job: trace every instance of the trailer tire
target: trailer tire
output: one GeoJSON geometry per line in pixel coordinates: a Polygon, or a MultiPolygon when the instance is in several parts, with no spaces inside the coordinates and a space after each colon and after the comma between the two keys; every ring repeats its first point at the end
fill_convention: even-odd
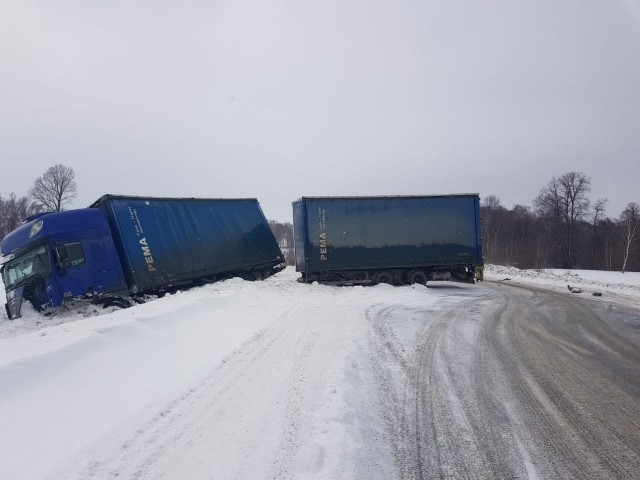
{"type": "Polygon", "coordinates": [[[419,284],[426,285],[428,280],[428,276],[427,275],[424,271],[420,270],[415,270],[410,273],[409,278],[409,283],[412,284],[419,284]]]}
{"type": "Polygon", "coordinates": [[[386,271],[382,271],[377,273],[376,273],[374,277],[375,284],[380,284],[380,283],[392,285],[394,284],[394,278],[392,273],[386,271]]]}

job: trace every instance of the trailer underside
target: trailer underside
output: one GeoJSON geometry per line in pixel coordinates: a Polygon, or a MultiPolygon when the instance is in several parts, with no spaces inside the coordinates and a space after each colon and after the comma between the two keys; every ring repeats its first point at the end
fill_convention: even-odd
{"type": "Polygon", "coordinates": [[[331,270],[316,272],[302,272],[301,282],[307,283],[318,282],[323,284],[342,285],[374,285],[382,283],[394,285],[425,284],[429,281],[455,281],[469,283],[482,280],[483,266],[466,264],[462,265],[414,266],[406,267],[351,269],[331,270]]]}

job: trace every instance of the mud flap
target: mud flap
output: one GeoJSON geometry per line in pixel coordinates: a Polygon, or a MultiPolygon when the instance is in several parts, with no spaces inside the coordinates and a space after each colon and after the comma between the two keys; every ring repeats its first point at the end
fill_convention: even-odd
{"type": "Polygon", "coordinates": [[[7,302],[5,306],[9,319],[16,319],[20,318],[20,314],[23,297],[23,287],[19,287],[13,290],[12,290],[6,294],[7,302]]]}

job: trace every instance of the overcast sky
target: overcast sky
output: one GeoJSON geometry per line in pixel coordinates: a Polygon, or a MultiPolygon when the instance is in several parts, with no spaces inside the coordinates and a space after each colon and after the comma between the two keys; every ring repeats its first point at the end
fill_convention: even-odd
{"type": "Polygon", "coordinates": [[[609,197],[607,215],[617,217],[626,203],[640,200],[640,0],[446,0],[314,0],[47,1],[0,0],[0,194],[26,194],[34,178],[56,162],[75,168],[80,192],[73,206],[82,208],[105,193],[163,196],[258,197],[268,218],[291,221],[291,201],[303,195],[427,194],[473,192],[496,195],[509,207],[516,203],[528,205],[552,176],[580,169],[593,179],[592,198],[609,197]]]}

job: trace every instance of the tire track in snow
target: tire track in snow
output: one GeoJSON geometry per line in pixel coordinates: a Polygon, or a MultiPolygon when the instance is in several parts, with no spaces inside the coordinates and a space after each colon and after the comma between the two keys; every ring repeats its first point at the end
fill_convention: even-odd
{"type": "Polygon", "coordinates": [[[472,299],[459,303],[439,318],[434,328],[421,332],[417,337],[418,346],[411,378],[406,388],[414,390],[416,397],[413,409],[416,427],[417,478],[495,478],[495,472],[485,453],[483,437],[473,416],[472,399],[467,394],[467,379],[458,377],[465,367],[464,362],[465,350],[457,329],[471,314],[478,299],[472,299]],[[457,363],[463,363],[462,368],[457,367],[457,363]]]}
{"type": "Polygon", "coordinates": [[[371,343],[374,354],[374,369],[384,410],[383,414],[389,431],[398,475],[402,479],[420,479],[442,472],[441,457],[441,449],[438,448],[436,425],[432,422],[434,405],[430,400],[433,379],[430,372],[438,342],[447,325],[456,314],[456,310],[462,304],[475,301],[458,299],[459,304],[444,312],[435,312],[428,309],[398,305],[381,308],[377,304],[368,309],[366,315],[371,325],[371,343]],[[421,318],[412,339],[403,343],[396,336],[391,325],[392,316],[405,317],[412,316],[421,318]]]}
{"type": "Polygon", "coordinates": [[[533,436],[538,442],[538,462],[553,470],[555,475],[571,478],[582,478],[588,471],[591,478],[634,478],[640,469],[638,429],[633,427],[629,420],[634,418],[640,406],[637,396],[629,395],[626,390],[630,388],[638,391],[637,375],[634,380],[627,372],[635,370],[637,374],[639,362],[629,358],[629,343],[610,330],[605,321],[595,311],[585,308],[586,303],[552,292],[509,288],[508,292],[518,305],[534,305],[517,315],[503,314],[501,321],[507,333],[509,343],[515,347],[521,391],[527,391],[528,402],[522,402],[523,407],[529,406],[522,417],[533,411],[529,429],[536,433],[536,428],[544,429],[533,436]],[[591,354],[585,354],[549,339],[549,335],[582,347],[591,354]],[[531,334],[530,325],[549,331],[548,335],[531,334]],[[611,339],[609,348],[602,348],[602,344],[592,338],[611,339]],[[625,388],[620,388],[620,378],[629,378],[625,388]],[[547,443],[540,441],[541,435],[548,437],[547,443]],[[553,445],[553,455],[547,449],[549,444],[553,445]]]}
{"type": "MultiPolygon", "coordinates": [[[[604,305],[599,312],[588,308],[588,303],[541,290],[491,286],[480,287],[488,296],[461,302],[440,314],[418,309],[414,312],[407,306],[374,305],[367,311],[374,368],[388,433],[394,453],[398,479],[445,478],[571,478],[636,478],[640,472],[640,436],[635,415],[640,407],[637,347],[633,335],[625,337],[611,328],[605,319],[609,315],[604,305]],[[424,327],[412,329],[412,338],[400,336],[413,314],[423,315],[424,327]]],[[[625,322],[625,329],[633,328],[634,322],[625,322]]]]}
{"type": "Polygon", "coordinates": [[[406,412],[407,399],[406,391],[397,388],[398,383],[404,380],[394,373],[394,362],[404,365],[403,376],[407,375],[409,370],[407,358],[401,354],[401,350],[387,323],[390,314],[396,307],[386,307],[376,304],[366,310],[365,316],[371,326],[369,339],[373,353],[371,362],[383,411],[381,412],[385,420],[386,428],[390,435],[390,441],[397,470],[401,473],[401,478],[412,478],[406,475],[412,473],[411,451],[407,449],[409,444],[407,437],[412,428],[406,412]]]}
{"type": "Polygon", "coordinates": [[[316,333],[312,330],[305,330],[299,336],[294,349],[293,368],[291,374],[292,381],[288,389],[285,410],[285,423],[281,439],[276,452],[268,477],[274,479],[286,479],[295,477],[295,470],[292,465],[295,458],[294,454],[299,448],[299,434],[301,419],[303,412],[303,397],[305,384],[309,382],[308,369],[316,333]]]}
{"type": "Polygon", "coordinates": [[[184,394],[174,400],[137,431],[131,438],[123,443],[119,452],[110,458],[92,461],[77,478],[156,478],[158,468],[158,460],[166,455],[168,438],[177,451],[194,444],[192,439],[202,438],[226,414],[225,409],[234,402],[238,390],[253,379],[246,374],[264,362],[264,357],[277,349],[273,349],[274,344],[287,341],[297,331],[293,328],[296,318],[291,315],[292,307],[272,325],[258,334],[211,372],[204,380],[184,394]]]}

